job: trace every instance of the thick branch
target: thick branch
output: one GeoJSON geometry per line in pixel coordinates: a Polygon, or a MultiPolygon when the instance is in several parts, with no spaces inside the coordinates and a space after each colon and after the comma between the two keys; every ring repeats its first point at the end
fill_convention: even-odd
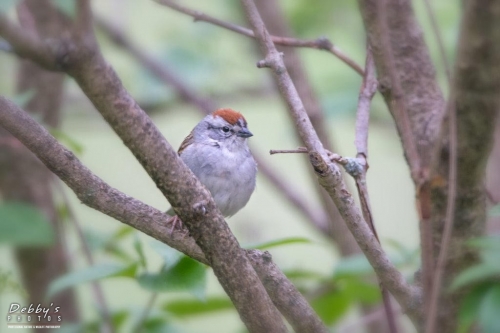
{"type": "MultiPolygon", "coordinates": [[[[486,162],[492,146],[494,129],[500,106],[500,47],[500,2],[491,0],[472,0],[466,2],[462,23],[457,57],[453,78],[450,105],[456,107],[449,109],[456,112],[456,194],[450,193],[448,179],[453,181],[452,152],[448,138],[452,121],[448,118],[442,126],[442,140],[439,147],[439,152],[432,178],[433,227],[435,236],[438,240],[435,244],[435,252],[448,253],[444,262],[442,284],[436,287],[441,289],[434,332],[456,332],[456,318],[465,290],[448,293],[443,290],[443,286],[448,286],[456,275],[463,270],[478,262],[478,253],[463,244],[470,238],[484,234],[486,219],[486,204],[483,180],[484,180],[486,162]],[[446,210],[448,198],[452,199],[456,195],[452,224],[451,237],[448,244],[440,243],[447,214],[446,210]]],[[[429,322],[429,332],[432,326],[429,322]]]]}
{"type": "Polygon", "coordinates": [[[350,230],[376,272],[382,283],[396,298],[414,321],[418,322],[420,316],[419,311],[419,292],[408,285],[401,273],[392,265],[364,220],[351,195],[348,191],[337,166],[329,161],[328,155],[318,138],[311,124],[303,105],[282,61],[280,54],[278,53],[252,0],[242,0],[248,19],[251,24],[259,44],[266,55],[265,59],[258,62],[258,67],[268,67],[273,70],[281,92],[287,101],[289,109],[294,119],[299,132],[310,154],[311,162],[318,176],[320,184],[324,187],[333,199],[350,230]]]}
{"type": "Polygon", "coordinates": [[[403,145],[407,161],[412,169],[412,177],[415,184],[419,184],[428,171],[432,158],[432,148],[439,136],[439,122],[443,117],[445,109],[445,104],[435,76],[435,70],[427,50],[422,31],[416,20],[410,0],[358,0],[370,45],[373,51],[380,88],[391,113],[395,120],[403,145]]]}
{"type": "MultiPolygon", "coordinates": [[[[4,98],[0,96],[0,124],[9,131],[38,157],[46,166],[70,187],[84,204],[118,220],[168,245],[205,264],[210,264],[194,240],[181,230],[175,230],[170,234],[168,226],[168,215],[118,191],[93,174],[68,150],[60,144],[40,125],[15,105],[4,98]]],[[[270,255],[253,250],[249,254],[249,259],[267,290],[274,303],[296,330],[296,332],[327,332],[320,320],[300,293],[272,261],[270,255]],[[286,289],[286,293],[280,292],[286,289]]]]}
{"type": "MultiPolygon", "coordinates": [[[[77,82],[90,100],[139,161],[171,204],[178,216],[182,219],[207,258],[222,286],[231,299],[250,332],[285,332],[286,328],[278,312],[274,306],[243,251],[228,227],[209,192],[185,165],[149,118],[128,93],[114,71],[106,62],[100,53],[91,29],[73,40],[59,41],[61,50],[65,51],[59,62],[77,82]]],[[[19,40],[9,39],[12,35],[3,35],[17,50],[19,40]]],[[[24,36],[23,32],[16,28],[17,35],[24,36]]],[[[32,60],[39,60],[34,56],[32,60]]]]}
{"type": "MultiPolygon", "coordinates": [[[[131,54],[138,62],[165,84],[173,86],[181,98],[186,102],[196,106],[198,110],[205,114],[208,114],[216,109],[215,104],[212,100],[199,97],[196,93],[169,69],[166,64],[159,61],[145,52],[125,35],[102,18],[97,17],[96,22],[99,28],[103,30],[111,39],[111,40],[131,54]]],[[[327,218],[323,211],[314,210],[299,193],[272,168],[268,165],[267,161],[264,159],[250,146],[259,167],[259,172],[265,176],[269,181],[291,204],[309,220],[319,228],[326,229],[327,225],[327,218]]]]}
{"type": "MultiPolygon", "coordinates": [[[[359,74],[363,76],[363,69],[353,60],[332,43],[331,41],[323,37],[313,40],[304,40],[288,37],[274,36],[270,35],[270,37],[274,43],[285,46],[313,48],[327,51],[335,56],[354,70],[359,74]]],[[[209,23],[229,30],[251,38],[255,38],[254,32],[250,29],[226,22],[203,13],[199,11],[190,9],[176,3],[176,1],[166,0],[156,0],[158,3],[190,16],[194,18],[195,21],[200,21],[209,23]]]]}

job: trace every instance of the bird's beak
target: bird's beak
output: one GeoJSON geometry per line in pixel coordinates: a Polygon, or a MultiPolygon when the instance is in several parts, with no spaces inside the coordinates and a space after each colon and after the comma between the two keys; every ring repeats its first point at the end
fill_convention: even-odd
{"type": "Polygon", "coordinates": [[[235,134],[239,137],[247,138],[253,136],[253,135],[247,128],[243,128],[235,134]]]}

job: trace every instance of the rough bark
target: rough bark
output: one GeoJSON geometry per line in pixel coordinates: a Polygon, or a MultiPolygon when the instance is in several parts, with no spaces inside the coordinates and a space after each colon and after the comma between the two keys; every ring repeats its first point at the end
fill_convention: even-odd
{"type": "Polygon", "coordinates": [[[451,112],[456,112],[457,153],[456,199],[450,244],[441,244],[446,207],[449,163],[449,148],[448,135],[450,123],[445,122],[439,153],[431,182],[433,211],[432,218],[434,249],[436,253],[443,250],[443,246],[448,246],[435,328],[434,332],[456,332],[458,310],[465,290],[459,290],[452,293],[447,292],[446,288],[457,274],[479,261],[477,253],[465,244],[468,239],[482,235],[485,229],[486,217],[486,207],[484,182],[487,159],[492,147],[494,130],[500,107],[500,43],[500,2],[489,0],[473,0],[466,3],[461,29],[457,58],[454,70],[452,89],[453,102],[451,112]]]}
{"type": "MultiPolygon", "coordinates": [[[[488,210],[493,206],[500,204],[500,132],[500,117],[498,117],[496,126],[495,131],[495,135],[494,144],[490,156],[487,167],[486,188],[488,192],[489,200],[488,210]]],[[[489,234],[500,234],[500,216],[488,216],[487,229],[489,234]]]]}
{"type": "MultiPolygon", "coordinates": [[[[44,129],[20,109],[0,96],[0,122],[27,147],[53,172],[70,187],[84,204],[118,220],[168,245],[205,264],[211,264],[193,238],[187,235],[186,231],[175,229],[171,234],[167,223],[169,216],[160,211],[122,193],[111,187],[92,173],[68,150],[60,144],[44,129]]],[[[245,252],[247,256],[276,306],[287,319],[297,332],[326,332],[327,330],[304,298],[272,261],[270,255],[259,251],[252,250],[245,252]]]]}
{"type": "MultiPolygon", "coordinates": [[[[277,50],[284,53],[283,60],[302,100],[312,124],[325,148],[331,151],[336,151],[331,137],[326,127],[327,123],[325,118],[323,109],[307,75],[297,49],[293,47],[277,45],[277,50]]],[[[319,195],[323,208],[327,213],[329,217],[328,225],[319,226],[321,231],[335,242],[342,256],[348,256],[353,254],[360,253],[360,249],[344,223],[337,209],[323,188],[317,184],[315,175],[312,171],[309,173],[312,178],[319,195]]],[[[270,33],[279,36],[290,37],[292,34],[277,0],[256,0],[255,3],[270,33]]],[[[300,136],[297,134],[298,140],[301,140],[300,136]]]]}
{"type": "MultiPolygon", "coordinates": [[[[359,3],[369,42],[373,52],[380,89],[394,119],[401,138],[405,135],[404,131],[410,130],[411,139],[415,144],[420,161],[410,160],[408,154],[410,147],[403,147],[410,167],[414,165],[421,169],[416,171],[414,176],[422,176],[424,169],[429,168],[433,157],[433,149],[439,134],[441,120],[444,114],[444,100],[436,79],[435,69],[430,58],[421,28],[416,20],[410,0],[385,0],[385,14],[379,10],[379,1],[373,0],[359,0],[359,3]],[[394,100],[400,100],[404,103],[406,115],[395,108],[394,100]],[[384,36],[384,29],[379,26],[381,16],[386,19],[387,30],[388,36],[384,36]],[[409,128],[404,128],[401,119],[405,116],[409,117],[410,124],[409,128]],[[394,70],[401,89],[398,93],[395,88],[398,84],[390,75],[394,70]],[[384,45],[384,37],[388,37],[389,45],[384,45]],[[392,57],[387,57],[385,53],[391,53],[392,57]],[[389,50],[383,48],[389,46],[389,50]]],[[[420,180],[414,177],[414,181],[417,185],[420,180]]]]}
{"type": "Polygon", "coordinates": [[[260,47],[265,54],[265,58],[257,63],[258,68],[267,67],[273,71],[275,80],[277,81],[280,92],[286,100],[289,111],[293,118],[298,131],[309,153],[311,164],[318,176],[318,180],[329,194],[358,244],[379,277],[382,285],[391,292],[416,324],[421,320],[420,290],[408,285],[401,273],[393,266],[382,249],[362,216],[361,211],[357,208],[351,195],[347,189],[338,166],[332,162],[317,135],[308,117],[303,104],[285,66],[282,58],[275,46],[255,5],[252,0],[242,0],[245,11],[260,47]]]}
{"type": "MultiPolygon", "coordinates": [[[[22,56],[26,56],[52,69],[62,69],[72,76],[97,109],[145,169],[185,224],[204,253],[220,283],[234,304],[242,320],[251,332],[287,332],[278,310],[274,306],[243,251],[229,229],[210,194],[180,159],[176,152],[164,138],[151,120],[127,92],[114,71],[101,55],[92,27],[92,14],[89,0],[76,1],[77,13],[72,30],[71,39],[62,38],[51,42],[54,47],[47,49],[48,45],[43,42],[32,39],[4,18],[0,22],[0,32],[22,56]]],[[[88,191],[87,195],[94,195],[88,191]]]]}

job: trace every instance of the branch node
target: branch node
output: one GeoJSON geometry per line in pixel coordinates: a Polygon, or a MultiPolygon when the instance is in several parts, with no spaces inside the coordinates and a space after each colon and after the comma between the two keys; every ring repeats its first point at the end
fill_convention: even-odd
{"type": "Polygon", "coordinates": [[[327,50],[325,51],[331,50],[334,46],[333,44],[327,37],[323,36],[318,38],[317,37],[316,42],[317,48],[321,50],[327,50]]]}
{"type": "Polygon", "coordinates": [[[364,171],[364,164],[360,162],[360,160],[356,158],[345,158],[347,162],[343,165],[347,173],[349,173],[352,177],[356,178],[360,176],[364,171]]]}
{"type": "Polygon", "coordinates": [[[323,159],[319,153],[315,151],[311,151],[310,153],[309,151],[309,156],[310,162],[313,167],[314,171],[318,174],[318,176],[322,177],[328,174],[329,168],[327,164],[323,159]]]}
{"type": "Polygon", "coordinates": [[[272,262],[272,256],[268,251],[264,251],[262,254],[262,258],[264,262],[264,263],[268,264],[268,263],[272,262]]]}
{"type": "Polygon", "coordinates": [[[258,69],[259,68],[270,68],[271,66],[270,62],[266,59],[261,59],[263,60],[258,61],[256,65],[258,69]]]}
{"type": "Polygon", "coordinates": [[[206,205],[209,203],[206,201],[196,202],[192,207],[194,212],[195,211],[197,214],[204,215],[207,213],[206,205]]]}

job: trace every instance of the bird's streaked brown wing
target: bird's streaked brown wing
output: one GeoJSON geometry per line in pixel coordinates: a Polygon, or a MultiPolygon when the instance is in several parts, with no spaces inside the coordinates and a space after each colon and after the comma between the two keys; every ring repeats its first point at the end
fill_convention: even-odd
{"type": "Polygon", "coordinates": [[[178,150],[178,154],[181,155],[182,151],[195,141],[194,140],[193,132],[191,132],[183,141],[180,146],[178,150]]]}

